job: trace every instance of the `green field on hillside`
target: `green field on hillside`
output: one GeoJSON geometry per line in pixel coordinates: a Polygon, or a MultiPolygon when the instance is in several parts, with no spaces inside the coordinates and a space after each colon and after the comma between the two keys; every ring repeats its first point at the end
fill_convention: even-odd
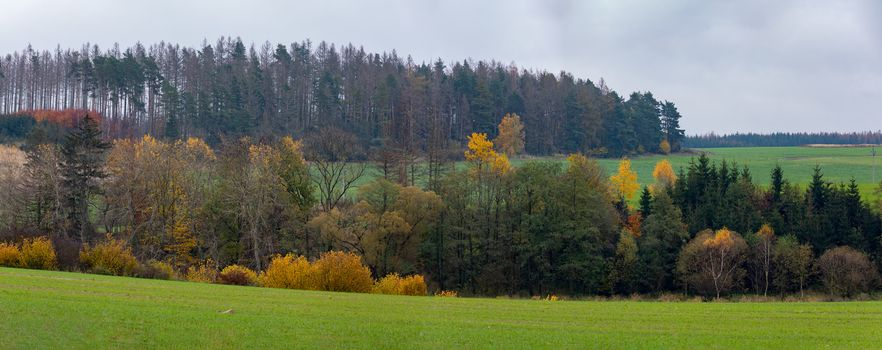
{"type": "MultiPolygon", "coordinates": [[[[763,186],[769,183],[770,173],[776,164],[780,164],[788,181],[805,187],[811,180],[815,166],[820,165],[826,180],[835,184],[847,183],[854,177],[864,198],[880,198],[876,191],[882,178],[882,148],[877,149],[881,154],[877,158],[877,171],[874,182],[873,169],[873,159],[870,147],[735,147],[723,148],[692,149],[689,153],[680,153],[669,155],[657,155],[632,157],[632,169],[638,173],[638,180],[641,185],[648,185],[654,182],[652,172],[656,164],[663,159],[668,159],[677,173],[681,168],[686,169],[693,158],[697,158],[702,152],[707,153],[711,159],[719,164],[722,160],[726,160],[730,165],[737,164],[739,168],[745,166],[749,167],[755,183],[763,186]]],[[[527,156],[510,160],[515,168],[528,161],[542,161],[546,160],[564,163],[566,157],[534,157],[527,156]]],[[[610,174],[617,171],[619,159],[598,159],[599,164],[610,174]]],[[[380,174],[373,166],[359,184],[364,184],[380,174]]],[[[468,166],[463,162],[459,162],[456,167],[461,170],[468,166]]]]}
{"type": "Polygon", "coordinates": [[[882,341],[879,323],[882,318],[882,302],[802,303],[694,303],[551,301],[391,296],[256,288],[103,276],[72,273],[0,268],[0,349],[73,348],[88,349],[105,348],[368,348],[430,349],[435,348],[623,348],[672,349],[703,348],[735,349],[780,348],[804,349],[813,348],[878,348],[882,341]]]}

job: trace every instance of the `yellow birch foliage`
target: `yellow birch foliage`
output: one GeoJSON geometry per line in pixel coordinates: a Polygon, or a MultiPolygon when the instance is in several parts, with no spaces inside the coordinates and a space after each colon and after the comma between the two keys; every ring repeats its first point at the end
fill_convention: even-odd
{"type": "Polygon", "coordinates": [[[757,233],[757,236],[764,240],[770,241],[774,239],[775,238],[775,234],[773,228],[768,224],[763,224],[757,233]]]}
{"type": "Polygon", "coordinates": [[[717,231],[713,236],[706,239],[703,243],[705,247],[713,249],[726,249],[734,245],[735,241],[730,230],[724,228],[717,231]]]}
{"type": "Polygon", "coordinates": [[[661,187],[665,189],[673,187],[677,179],[677,177],[670,162],[666,158],[657,163],[653,171],[653,176],[656,182],[656,185],[661,187]]]}
{"type": "Polygon", "coordinates": [[[516,114],[506,114],[498,126],[499,133],[494,142],[499,150],[507,156],[514,156],[523,152],[525,135],[524,126],[521,122],[520,117],[516,114]]]}
{"type": "Polygon", "coordinates": [[[639,184],[637,182],[637,173],[631,170],[631,162],[628,158],[624,158],[620,161],[617,173],[610,177],[610,182],[614,194],[618,197],[623,198],[628,201],[632,198],[639,188],[639,184]]]}

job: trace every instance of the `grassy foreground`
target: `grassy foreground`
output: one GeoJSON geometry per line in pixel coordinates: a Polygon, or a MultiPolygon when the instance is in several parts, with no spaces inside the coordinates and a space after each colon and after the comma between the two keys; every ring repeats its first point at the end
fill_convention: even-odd
{"type": "Polygon", "coordinates": [[[721,348],[877,348],[882,341],[879,323],[882,318],[882,302],[806,303],[696,303],[549,301],[390,296],[271,289],[151,280],[57,272],[0,268],[0,348],[24,349],[43,348],[393,348],[412,349],[441,348],[721,348]]]}

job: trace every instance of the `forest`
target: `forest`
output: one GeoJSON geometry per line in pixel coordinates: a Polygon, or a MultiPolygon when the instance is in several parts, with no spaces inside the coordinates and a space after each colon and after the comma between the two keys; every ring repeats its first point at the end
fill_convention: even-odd
{"type": "Polygon", "coordinates": [[[698,148],[725,147],[773,147],[815,145],[877,145],[882,144],[882,131],[867,131],[863,132],[840,133],[834,132],[812,133],[770,133],[766,134],[750,133],[741,133],[718,135],[713,133],[702,135],[689,135],[683,141],[685,147],[698,148]]]}
{"type": "MultiPolygon", "coordinates": [[[[173,271],[238,266],[267,275],[279,264],[321,264],[332,251],[354,254],[363,261],[368,276],[421,276],[431,291],[455,291],[463,295],[566,295],[571,296],[687,293],[715,297],[744,293],[787,295],[813,290],[852,298],[879,288],[880,205],[863,198],[855,183],[835,184],[826,181],[819,166],[806,188],[787,182],[780,166],[768,174],[751,174],[750,169],[698,154],[686,168],[675,170],[666,159],[659,162],[653,173],[655,184],[641,188],[627,158],[622,159],[616,172],[608,174],[586,155],[573,152],[564,163],[541,159],[525,160],[517,167],[510,162],[524,150],[528,135],[517,114],[508,114],[495,127],[497,137],[475,132],[468,136],[462,163],[436,158],[404,163],[392,156],[361,162],[357,134],[330,125],[300,139],[285,137],[270,141],[250,137],[224,138],[214,147],[200,138],[162,139],[146,136],[107,141],[98,120],[84,115],[58,144],[25,145],[25,152],[6,146],[0,192],[0,240],[24,256],[34,243],[29,237],[48,237],[59,269],[104,272],[99,258],[109,245],[144,264],[160,262],[173,271]]],[[[123,274],[139,274],[133,268],[123,274]]]]}
{"type": "Polygon", "coordinates": [[[411,157],[428,153],[448,157],[460,157],[460,150],[472,132],[486,133],[490,138],[496,137],[496,126],[507,112],[521,116],[526,133],[525,152],[536,155],[578,153],[611,156],[663,151],[659,144],[666,140],[673,151],[679,150],[684,134],[679,124],[680,115],[673,102],[659,100],[649,92],[636,92],[624,97],[608,88],[602,79],[596,83],[565,72],[555,74],[492,61],[418,62],[395,53],[368,53],[361,47],[304,41],[287,45],[267,43],[247,46],[240,38],[225,38],[193,48],[162,42],[148,47],[138,44],[126,49],[115,46],[105,51],[87,43],[80,49],[35,50],[31,47],[0,57],[0,115],[19,116],[0,128],[0,138],[15,138],[30,121],[21,118],[47,111],[74,109],[91,111],[105,119],[101,130],[110,138],[152,136],[165,139],[201,138],[213,147],[245,136],[258,140],[276,140],[289,135],[299,139],[331,126],[355,135],[366,159],[372,151],[392,150],[411,157]]]}

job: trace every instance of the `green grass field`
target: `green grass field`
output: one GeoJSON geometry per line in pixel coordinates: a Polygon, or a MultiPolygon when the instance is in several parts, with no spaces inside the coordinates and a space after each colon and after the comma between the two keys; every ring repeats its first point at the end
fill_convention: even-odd
{"type": "Polygon", "coordinates": [[[693,303],[550,301],[389,296],[288,290],[139,279],[58,272],[0,268],[0,349],[82,348],[184,348],[366,348],[370,349],[493,348],[616,348],[679,349],[696,348],[741,349],[774,348],[808,349],[878,348],[882,342],[879,323],[882,318],[882,302],[802,303],[693,303]]]}
{"type": "MultiPolygon", "coordinates": [[[[740,147],[738,148],[716,148],[694,149],[689,153],[682,153],[667,155],[638,156],[632,158],[632,169],[638,173],[638,182],[642,185],[648,185],[654,182],[652,172],[656,164],[663,159],[668,159],[676,172],[688,168],[690,160],[698,157],[701,152],[706,152],[711,159],[719,164],[724,159],[731,164],[736,163],[739,168],[745,166],[749,167],[755,183],[762,186],[768,185],[770,181],[770,173],[776,164],[780,164],[787,180],[804,188],[811,180],[815,166],[820,165],[826,180],[835,184],[846,183],[854,177],[864,198],[874,200],[881,198],[876,192],[882,179],[882,154],[878,158],[877,172],[874,182],[873,169],[873,160],[870,147],[740,147]]],[[[547,160],[564,163],[565,157],[527,157],[511,159],[512,165],[516,167],[528,161],[540,161],[547,160]]],[[[610,174],[617,172],[619,159],[598,159],[598,163],[610,174]]],[[[368,174],[357,184],[364,184],[379,176],[379,171],[370,167],[368,174]]],[[[462,161],[456,164],[458,169],[465,169],[467,165],[462,161]]],[[[882,153],[882,147],[877,150],[882,153]]]]}

